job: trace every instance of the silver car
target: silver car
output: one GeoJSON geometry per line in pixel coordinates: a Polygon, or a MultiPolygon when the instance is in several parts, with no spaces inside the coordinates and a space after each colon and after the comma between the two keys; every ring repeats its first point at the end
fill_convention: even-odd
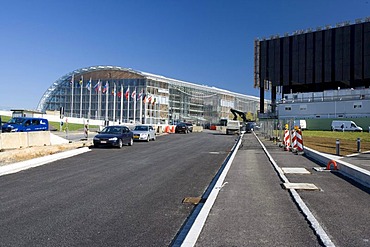
{"type": "Polygon", "coordinates": [[[133,131],[133,139],[136,140],[141,140],[149,142],[151,140],[155,141],[156,139],[155,131],[152,125],[136,125],[133,131]]]}

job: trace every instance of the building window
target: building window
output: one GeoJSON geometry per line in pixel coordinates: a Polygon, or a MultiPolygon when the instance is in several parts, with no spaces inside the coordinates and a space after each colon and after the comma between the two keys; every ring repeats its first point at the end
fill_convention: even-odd
{"type": "Polygon", "coordinates": [[[358,109],[362,108],[362,103],[354,103],[353,107],[354,109],[358,109]]]}
{"type": "Polygon", "coordinates": [[[285,106],[285,110],[287,111],[291,111],[291,109],[292,111],[291,106],[285,106]]]}
{"type": "Polygon", "coordinates": [[[306,111],[307,109],[307,105],[300,105],[300,111],[306,111]]]}

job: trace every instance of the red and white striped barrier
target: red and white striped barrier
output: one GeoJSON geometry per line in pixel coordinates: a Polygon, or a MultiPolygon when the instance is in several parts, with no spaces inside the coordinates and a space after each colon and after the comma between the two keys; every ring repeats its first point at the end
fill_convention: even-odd
{"type": "Polygon", "coordinates": [[[301,130],[297,130],[296,133],[297,148],[298,152],[303,152],[304,148],[303,143],[302,132],[301,130]]]}
{"type": "Polygon", "coordinates": [[[294,131],[293,129],[291,133],[292,137],[292,147],[293,149],[297,148],[297,137],[295,129],[294,131]]]}
{"type": "Polygon", "coordinates": [[[289,151],[290,147],[290,137],[289,130],[285,130],[284,137],[284,149],[285,151],[289,151]]]}

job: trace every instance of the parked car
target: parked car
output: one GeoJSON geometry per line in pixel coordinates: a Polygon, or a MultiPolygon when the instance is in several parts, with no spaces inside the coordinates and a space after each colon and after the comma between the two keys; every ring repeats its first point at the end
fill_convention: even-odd
{"type": "Polygon", "coordinates": [[[136,140],[143,140],[148,142],[151,140],[155,141],[156,139],[155,131],[152,125],[136,125],[133,131],[133,139],[136,140]]]}
{"type": "Polygon", "coordinates": [[[185,122],[185,123],[188,127],[189,132],[193,132],[193,125],[194,124],[190,123],[185,122]]]}
{"type": "Polygon", "coordinates": [[[175,133],[185,133],[185,134],[189,133],[189,128],[187,124],[182,122],[183,123],[178,123],[175,128],[175,133]]]}
{"type": "Polygon", "coordinates": [[[133,145],[133,133],[128,127],[124,126],[107,126],[94,137],[93,140],[94,147],[107,146],[114,146],[120,148],[125,144],[131,146],[133,145]]]}
{"type": "Polygon", "coordinates": [[[20,132],[39,131],[45,131],[49,130],[49,124],[47,119],[41,118],[21,117],[15,117],[11,119],[6,123],[7,124],[2,125],[2,132],[20,132]]]}

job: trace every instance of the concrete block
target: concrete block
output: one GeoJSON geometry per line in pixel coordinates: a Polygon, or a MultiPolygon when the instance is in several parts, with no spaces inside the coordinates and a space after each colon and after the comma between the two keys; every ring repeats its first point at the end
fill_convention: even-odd
{"type": "Polygon", "coordinates": [[[203,132],[203,127],[201,126],[193,126],[193,132],[203,132]]]}
{"type": "Polygon", "coordinates": [[[51,145],[50,135],[50,131],[37,131],[33,132],[27,132],[28,141],[28,145],[29,147],[38,146],[47,146],[51,145]]]}
{"type": "Polygon", "coordinates": [[[27,133],[25,132],[17,132],[13,133],[3,133],[1,134],[2,138],[1,137],[2,145],[2,149],[14,149],[23,147],[27,147],[28,143],[27,137],[27,133]]]}

